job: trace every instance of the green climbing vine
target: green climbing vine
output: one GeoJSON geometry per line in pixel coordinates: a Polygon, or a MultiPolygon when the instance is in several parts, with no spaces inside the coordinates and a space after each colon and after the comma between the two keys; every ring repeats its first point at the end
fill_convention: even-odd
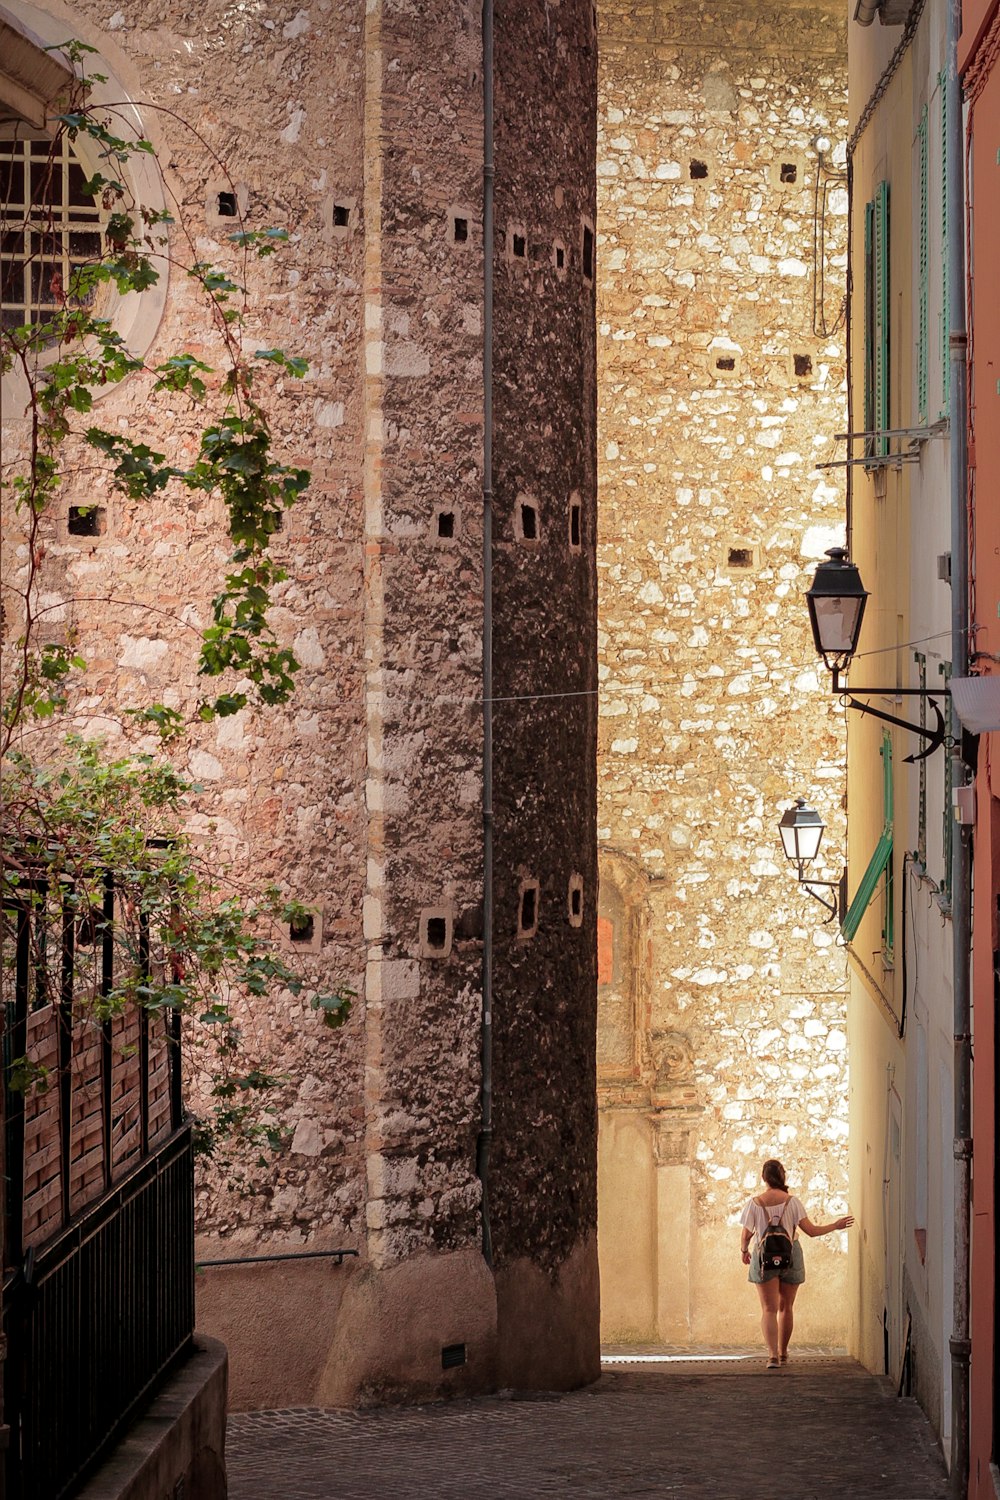
{"type": "MultiPolygon", "coordinates": [[[[71,40],[60,51],[73,65],[76,80],[52,121],[51,149],[23,224],[12,225],[8,204],[0,206],[4,230],[29,231],[38,246],[53,232],[52,186],[64,144],[86,142],[88,162],[98,161],[82,190],[99,207],[101,253],[73,262],[67,277],[57,259],[40,256],[32,274],[45,278],[44,312],[0,331],[0,371],[26,392],[21,450],[2,470],[3,500],[24,540],[2,578],[5,629],[0,747],[3,783],[3,902],[7,917],[30,908],[35,942],[36,1004],[54,1002],[46,933],[68,908],[77,927],[74,1017],[100,1025],[139,1006],[152,1015],[173,1010],[185,1017],[185,1040],[208,1102],[198,1126],[201,1146],[218,1152],[231,1142],[278,1148],[282,1137],[273,1097],[282,1080],[240,1021],[271,994],[302,994],[304,980],[274,940],[309,914],[276,889],[242,889],[186,831],[186,817],[200,788],[177,772],[167,756],[192,723],[287,703],[299,664],[271,627],[269,613],[276,588],[288,575],[269,550],[282,515],[303,495],[310,473],[276,456],[268,413],[268,371],[295,380],[306,375],[306,362],[277,348],[245,349],[248,273],[254,261],[282,252],[290,238],[282,227],[251,231],[240,225],[230,237],[232,273],[195,256],[189,239],[167,212],[142,206],[130,185],[130,164],[140,155],[155,158],[153,143],[121,132],[113,109],[89,104],[92,86],[104,76],[85,73],[93,48],[71,40]],[[161,702],[111,707],[159,749],[112,758],[100,743],[58,731],[58,720],[88,692],[88,664],[75,630],[53,633],[41,584],[51,514],[81,454],[118,494],[137,504],[188,492],[222,503],[232,549],[199,639],[197,670],[203,689],[190,714],[161,702]],[[200,290],[203,326],[192,330],[191,342],[203,351],[209,328],[222,355],[213,365],[184,346],[149,365],[129,348],[106,308],[118,298],[151,290],[165,267],[200,290]],[[149,382],[145,432],[101,425],[97,397],[133,375],[149,382]],[[199,417],[200,433],[190,462],[168,456],[157,401],[181,397],[199,417]],[[95,926],[115,947],[115,983],[100,980],[92,955],[95,926]],[[109,871],[115,882],[114,922],[102,914],[100,891],[109,871]]],[[[45,1064],[26,1055],[7,1058],[8,1086],[45,1090],[52,1082],[45,1064]]],[[[340,1026],[349,1012],[350,990],[339,983],[309,1000],[328,1026],[340,1026]]],[[[8,942],[4,955],[4,983],[10,983],[8,942]]]]}

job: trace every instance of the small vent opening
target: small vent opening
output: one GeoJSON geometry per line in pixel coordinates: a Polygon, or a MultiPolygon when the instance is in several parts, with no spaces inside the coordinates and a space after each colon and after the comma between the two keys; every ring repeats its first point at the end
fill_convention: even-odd
{"type": "Polygon", "coordinates": [[[727,563],[729,567],[746,569],[753,567],[753,549],[749,547],[729,547],[727,553],[727,563]]]}
{"type": "Polygon", "coordinates": [[[230,191],[220,191],[217,196],[217,212],[220,217],[238,217],[237,193],[230,191]]]}
{"type": "Polygon", "coordinates": [[[438,536],[441,538],[450,539],[454,537],[455,533],[455,517],[454,512],[448,511],[443,511],[438,513],[438,536]]]}
{"type": "Polygon", "coordinates": [[[440,951],[445,949],[447,941],[447,920],[443,917],[429,917],[426,924],[426,941],[429,948],[440,951]]]}
{"type": "Polygon", "coordinates": [[[519,918],[519,929],[522,934],[533,932],[537,924],[538,906],[538,885],[533,883],[524,887],[521,892],[519,918]]]}
{"type": "Polygon", "coordinates": [[[104,508],[94,505],[87,506],[71,506],[68,511],[67,528],[71,535],[83,537],[97,537],[105,534],[106,524],[106,512],[104,508]]]}
{"type": "Polygon", "coordinates": [[[565,249],[561,246],[556,246],[555,251],[555,264],[557,269],[564,269],[565,265],[565,249]]]}
{"type": "Polygon", "coordinates": [[[512,252],[515,258],[525,258],[526,254],[526,238],[523,234],[514,233],[512,237],[512,252]]]}
{"type": "Polygon", "coordinates": [[[699,159],[692,159],[689,163],[689,175],[691,180],[703,180],[707,179],[709,175],[708,163],[699,159]]]}
{"type": "Polygon", "coordinates": [[[715,365],[716,369],[725,372],[731,372],[735,371],[736,365],[735,357],[731,355],[724,355],[716,358],[715,365]]]}
{"type": "Polygon", "coordinates": [[[520,507],[521,529],[523,538],[530,541],[537,540],[538,535],[537,512],[535,506],[522,502],[520,507]]]}
{"type": "Polygon", "coordinates": [[[569,526],[570,534],[570,546],[576,549],[581,548],[582,538],[582,532],[581,521],[582,507],[579,502],[572,502],[570,506],[569,526]]]}
{"type": "Polygon", "coordinates": [[[456,243],[465,243],[468,239],[468,222],[467,218],[457,216],[454,220],[454,239],[456,243]]]}
{"type": "Polygon", "coordinates": [[[442,1369],[450,1369],[464,1366],[467,1361],[466,1345],[462,1343],[442,1347],[441,1354],[441,1361],[442,1369]]]}
{"type": "Polygon", "coordinates": [[[780,182],[784,184],[794,184],[797,180],[798,167],[796,163],[786,163],[780,164],[779,177],[780,182]]]}
{"type": "Polygon", "coordinates": [[[350,222],[350,205],[334,203],[333,210],[333,223],[335,227],[348,227],[350,222]]]}
{"type": "Polygon", "coordinates": [[[798,353],[793,355],[793,366],[796,377],[805,377],[812,374],[812,357],[808,354],[798,353]]]}
{"type": "Polygon", "coordinates": [[[289,940],[294,943],[311,943],[315,933],[315,922],[312,913],[306,913],[291,917],[289,924],[289,940]]]}
{"type": "Polygon", "coordinates": [[[592,280],[594,275],[594,234],[592,228],[586,224],[583,231],[582,250],[582,264],[583,274],[588,280],[592,280]]]}

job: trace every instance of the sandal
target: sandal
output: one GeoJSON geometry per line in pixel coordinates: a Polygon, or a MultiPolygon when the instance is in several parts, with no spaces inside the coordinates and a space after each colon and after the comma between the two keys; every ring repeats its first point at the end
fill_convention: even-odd
{"type": "Polygon", "coordinates": [[[778,1369],[780,1366],[778,1356],[770,1356],[767,1361],[766,1365],[766,1369],[770,1370],[773,1369],[778,1369]]]}

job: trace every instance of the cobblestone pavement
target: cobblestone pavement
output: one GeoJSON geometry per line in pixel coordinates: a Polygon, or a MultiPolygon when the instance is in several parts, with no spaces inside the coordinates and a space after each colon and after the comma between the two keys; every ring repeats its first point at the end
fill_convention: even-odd
{"type": "Polygon", "coordinates": [[[661,1500],[743,1500],[748,1494],[810,1500],[945,1500],[944,1466],[929,1426],[916,1402],[896,1399],[889,1382],[869,1374],[848,1358],[801,1355],[780,1371],[766,1373],[759,1358],[663,1363],[608,1363],[599,1382],[575,1393],[488,1398],[431,1406],[351,1412],[304,1409],[238,1414],[230,1418],[227,1446],[230,1500],[524,1500],[553,1495],[583,1500],[625,1500],[625,1496],[661,1500]]]}

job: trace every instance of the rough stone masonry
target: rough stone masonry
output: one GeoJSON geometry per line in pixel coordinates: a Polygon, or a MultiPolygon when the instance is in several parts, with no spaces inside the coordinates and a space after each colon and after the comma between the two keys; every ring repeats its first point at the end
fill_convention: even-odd
{"type": "MultiPolygon", "coordinates": [[[[197,1198],[202,1258],[349,1247],[358,1260],[219,1267],[199,1275],[199,1324],[229,1344],[234,1405],[333,1404],[521,1385],[574,1385],[597,1374],[595,982],[596,978],[596,420],[594,308],[596,33],[590,0],[527,8],[500,0],[496,16],[495,456],[495,902],[493,1272],[482,1258],[476,1146],[480,1123],[480,1027],[484,889],[482,824],[483,60],[481,7],[472,0],[321,0],[304,6],[167,0],[34,6],[16,2],[17,13],[46,44],[81,36],[154,143],[176,224],[172,245],[244,276],[230,241],[234,200],[248,228],[287,227],[291,250],[249,269],[247,342],[307,358],[303,382],[274,377],[270,398],[277,454],[313,470],[313,483],[273,543],[289,572],[272,617],[303,665],[290,707],[193,727],[181,764],[204,788],[190,823],[210,857],[242,879],[277,883],[315,910],[312,934],[294,946],[312,981],[349,981],[358,995],[348,1027],[333,1034],[294,996],[246,1013],[245,1025],[290,1081],[280,1103],[290,1142],[247,1199],[207,1174],[197,1198]]],[[[52,629],[74,628],[90,668],[71,726],[124,752],[132,742],[122,710],[157,698],[187,713],[197,701],[196,643],[228,552],[220,511],[199,499],[135,503],[71,472],[47,529],[43,585],[52,629]],[[100,535],[73,534],[67,512],[81,502],[101,508],[100,535]]],[[[170,454],[189,455],[200,426],[186,399],[156,405],[144,372],[101,398],[101,419],[170,454]]],[[[215,339],[182,268],[168,272],[164,306],[151,302],[142,346],[149,366],[181,348],[212,364],[215,339]]],[[[24,413],[5,400],[5,459],[24,441],[24,413]]],[[[14,539],[4,557],[15,578],[26,562],[14,539]]]]}
{"type": "MultiPolygon", "coordinates": [[[[846,49],[843,6],[827,3],[654,3],[634,5],[608,0],[600,8],[599,262],[600,918],[599,1067],[601,1114],[600,1220],[603,1327],[609,1338],[730,1343],[754,1339],[757,1308],[736,1253],[738,1208],[756,1185],[762,1158],[777,1154],[817,1221],[845,1210],[847,1133],[845,967],[835,934],[784,864],[776,827],[782,806],[802,794],[825,816],[832,877],[842,868],[844,724],[815,660],[802,596],[825,549],[842,539],[842,490],[835,471],[817,471],[816,462],[844,456],[832,437],[845,426],[844,346],[846,49]]],[[[807,1249],[812,1283],[800,1302],[804,1336],[843,1342],[844,1247],[823,1239],[807,1249]]]]}

